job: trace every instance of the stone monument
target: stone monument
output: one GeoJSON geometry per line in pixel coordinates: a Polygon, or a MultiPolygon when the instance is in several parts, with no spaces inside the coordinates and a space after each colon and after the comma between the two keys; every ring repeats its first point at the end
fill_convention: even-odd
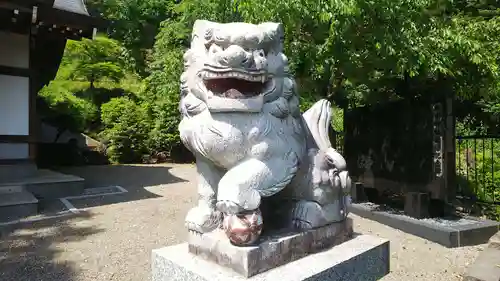
{"type": "Polygon", "coordinates": [[[352,220],[347,217],[350,200],[351,182],[344,159],[331,145],[328,135],[331,117],[331,104],[321,99],[302,115],[299,109],[299,99],[295,80],[289,75],[287,58],[283,53],[284,32],[282,24],[274,23],[249,24],[245,23],[221,23],[199,20],[193,26],[191,47],[184,55],[185,70],[181,77],[181,96],[179,108],[183,118],[179,126],[182,142],[195,155],[198,175],[198,203],[187,213],[186,224],[189,231],[188,243],[153,251],[153,281],[183,280],[376,280],[389,272],[388,241],[373,237],[353,234],[352,220]]]}

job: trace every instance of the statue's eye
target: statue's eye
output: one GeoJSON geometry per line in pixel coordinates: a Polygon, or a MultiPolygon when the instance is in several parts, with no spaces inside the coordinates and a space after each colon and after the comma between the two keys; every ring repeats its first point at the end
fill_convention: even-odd
{"type": "Polygon", "coordinates": [[[213,38],[214,42],[218,43],[219,45],[223,45],[227,44],[228,41],[229,43],[229,37],[230,37],[227,33],[220,29],[215,29],[213,32],[213,38]]]}
{"type": "Polygon", "coordinates": [[[265,57],[267,54],[265,50],[261,49],[257,50],[254,51],[254,56],[263,57],[265,57]]]}

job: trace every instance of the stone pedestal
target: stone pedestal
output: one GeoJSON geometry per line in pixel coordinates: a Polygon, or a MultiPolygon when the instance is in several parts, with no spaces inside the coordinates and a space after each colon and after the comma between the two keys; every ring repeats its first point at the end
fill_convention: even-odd
{"type": "Polygon", "coordinates": [[[248,278],[241,275],[230,269],[188,252],[188,244],[186,243],[154,250],[152,256],[152,263],[153,281],[221,281],[238,280],[261,281],[334,281],[368,281],[377,280],[389,273],[389,241],[368,235],[359,235],[348,241],[333,247],[328,250],[313,254],[248,278]]]}
{"type": "Polygon", "coordinates": [[[348,218],[344,221],[308,231],[264,234],[256,246],[240,247],[232,245],[220,230],[203,235],[190,233],[188,239],[188,243],[164,248],[153,251],[153,281],[186,280],[205,280],[209,281],[222,280],[326,280],[376,280],[389,272],[389,241],[364,235],[353,237],[352,219],[348,218]]]}
{"type": "Polygon", "coordinates": [[[202,235],[193,232],[189,234],[188,242],[189,252],[225,267],[229,268],[245,277],[250,277],[268,270],[291,262],[313,253],[327,249],[340,244],[352,238],[353,232],[353,226],[352,219],[348,218],[345,221],[328,225],[320,228],[301,232],[276,233],[268,235],[264,234],[256,246],[240,247],[232,245],[221,230],[216,231],[202,235]]]}

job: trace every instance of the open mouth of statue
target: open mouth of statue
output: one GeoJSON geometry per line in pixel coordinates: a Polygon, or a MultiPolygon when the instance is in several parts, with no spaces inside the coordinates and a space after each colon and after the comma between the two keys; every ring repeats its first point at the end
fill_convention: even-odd
{"type": "Polygon", "coordinates": [[[203,80],[205,87],[216,96],[233,99],[243,99],[255,97],[263,93],[268,86],[269,82],[265,74],[254,75],[240,72],[226,72],[222,73],[212,72],[203,72],[203,80]]]}

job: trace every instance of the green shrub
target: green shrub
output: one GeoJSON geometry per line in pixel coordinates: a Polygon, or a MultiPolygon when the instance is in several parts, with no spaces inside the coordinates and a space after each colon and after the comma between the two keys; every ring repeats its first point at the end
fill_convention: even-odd
{"type": "Polygon", "coordinates": [[[108,102],[101,106],[101,120],[104,126],[104,130],[99,135],[107,146],[107,154],[111,162],[116,163],[131,163],[140,161],[143,154],[147,154],[147,140],[150,129],[150,123],[144,105],[137,103],[127,97],[121,97],[117,98],[113,98],[108,102]]]}
{"type": "Polygon", "coordinates": [[[86,87],[81,83],[70,81],[53,81],[39,92],[39,96],[42,100],[44,106],[38,109],[42,116],[42,120],[65,129],[85,132],[89,125],[99,119],[98,108],[90,101],[82,98],[76,97],[73,93],[86,87]]]}

